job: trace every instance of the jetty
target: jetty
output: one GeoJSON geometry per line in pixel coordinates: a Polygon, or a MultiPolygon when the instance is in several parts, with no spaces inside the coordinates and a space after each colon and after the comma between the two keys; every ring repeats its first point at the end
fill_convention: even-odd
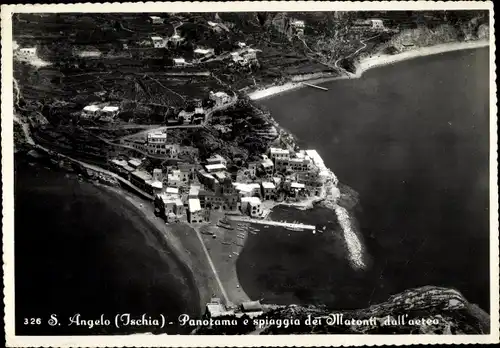
{"type": "Polygon", "coordinates": [[[323,87],[319,86],[304,82],[302,82],[304,85],[315,88],[326,91],[328,91],[328,88],[323,87]]]}
{"type": "Polygon", "coordinates": [[[234,221],[246,222],[255,224],[275,226],[283,227],[289,229],[304,230],[315,231],[317,226],[304,224],[296,222],[292,223],[281,221],[262,220],[258,219],[254,219],[242,216],[231,216],[230,219],[234,221]]]}

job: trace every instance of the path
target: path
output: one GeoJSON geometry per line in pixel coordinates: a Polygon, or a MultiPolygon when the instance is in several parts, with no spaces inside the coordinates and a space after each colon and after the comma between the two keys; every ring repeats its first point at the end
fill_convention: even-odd
{"type": "Polygon", "coordinates": [[[366,48],[367,46],[366,42],[376,37],[380,36],[380,34],[378,34],[371,37],[360,41],[362,44],[363,45],[359,48],[357,50],[346,57],[342,57],[336,60],[334,64],[335,67],[343,72],[350,77],[352,77],[356,75],[339,66],[338,65],[339,62],[344,59],[347,59],[357,54],[362,50],[366,48]]]}

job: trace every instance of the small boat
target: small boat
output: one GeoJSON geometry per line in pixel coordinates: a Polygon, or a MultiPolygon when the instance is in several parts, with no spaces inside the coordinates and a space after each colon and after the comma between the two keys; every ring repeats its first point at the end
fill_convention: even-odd
{"type": "Polygon", "coordinates": [[[251,231],[257,232],[261,231],[260,230],[256,228],[250,227],[247,228],[251,231]]]}
{"type": "Polygon", "coordinates": [[[326,229],[326,226],[323,226],[323,231],[327,230],[326,229]]]}
{"type": "Polygon", "coordinates": [[[233,243],[227,242],[221,242],[222,244],[226,245],[230,245],[233,243]]]}
{"type": "Polygon", "coordinates": [[[240,231],[246,231],[246,228],[240,227],[235,228],[240,231]]]}
{"type": "Polygon", "coordinates": [[[227,225],[219,222],[219,223],[216,224],[216,226],[230,230],[234,230],[234,229],[231,225],[227,225]]]}
{"type": "Polygon", "coordinates": [[[256,235],[257,235],[257,232],[251,231],[250,232],[251,234],[256,235]]]}
{"type": "Polygon", "coordinates": [[[264,228],[269,228],[269,225],[265,225],[264,228]]]}

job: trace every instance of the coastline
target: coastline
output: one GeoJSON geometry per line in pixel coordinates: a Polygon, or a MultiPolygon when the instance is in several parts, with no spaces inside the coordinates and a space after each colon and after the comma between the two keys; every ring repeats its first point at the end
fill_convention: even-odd
{"type": "MultiPolygon", "coordinates": [[[[371,69],[400,62],[411,59],[438,54],[448,52],[463,50],[480,48],[489,46],[489,40],[479,40],[475,41],[447,43],[414,49],[392,55],[384,54],[378,54],[374,56],[362,59],[356,66],[356,73],[343,76],[319,78],[303,81],[314,84],[319,84],[337,80],[356,78],[360,78],[365,72],[371,69]]],[[[252,100],[258,100],[271,97],[290,91],[305,87],[301,82],[289,82],[279,86],[274,86],[251,92],[246,95],[252,100]]]]}

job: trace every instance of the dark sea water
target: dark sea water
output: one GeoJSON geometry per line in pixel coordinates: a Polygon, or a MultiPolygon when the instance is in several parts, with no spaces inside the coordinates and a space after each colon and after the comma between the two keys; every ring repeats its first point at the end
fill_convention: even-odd
{"type": "MultiPolygon", "coordinates": [[[[120,331],[114,327],[114,316],[119,313],[159,318],[160,314],[176,323],[179,313],[187,313],[193,316],[199,315],[199,298],[191,273],[173,254],[155,228],[151,225],[124,199],[63,173],[27,166],[23,159],[16,158],[15,215],[15,278],[16,300],[16,334],[81,334],[130,333],[142,330],[128,327],[120,331]],[[97,326],[91,329],[85,327],[67,326],[68,318],[79,312],[84,319],[99,319],[103,313],[105,319],[111,319],[112,326],[97,326]],[[57,314],[62,326],[51,327],[46,324],[51,314],[57,314]],[[43,325],[24,325],[24,318],[42,318],[43,325]]],[[[178,326],[171,326],[167,329],[155,332],[179,333],[178,326]]],[[[147,327],[141,331],[153,331],[155,327],[147,327]]]]}
{"type": "MultiPolygon", "coordinates": [[[[432,285],[456,288],[470,300],[489,312],[489,51],[485,48],[454,52],[415,59],[368,71],[361,79],[334,81],[324,84],[330,91],[325,92],[306,88],[262,101],[279,123],[296,136],[302,147],[315,148],[341,181],[360,193],[360,203],[356,217],[372,264],[369,269],[361,273],[347,269],[345,258],[338,249],[339,241],[314,242],[295,257],[302,259],[294,270],[272,269],[280,266],[277,253],[290,251],[285,243],[261,233],[251,236],[238,262],[238,270],[244,290],[252,297],[267,296],[278,302],[302,302],[321,301],[340,308],[356,308],[387,299],[389,295],[412,287],[432,285]],[[290,291],[271,284],[270,278],[284,275],[297,285],[290,291]],[[307,280],[307,272],[300,274],[307,267],[314,269],[324,268],[322,280],[307,280]],[[246,275],[255,267],[271,269],[254,276],[246,275]],[[309,284],[309,294],[303,292],[298,284],[309,284]]],[[[287,215],[320,221],[327,219],[288,211],[287,215]]],[[[292,257],[284,254],[283,260],[292,257]]]]}

